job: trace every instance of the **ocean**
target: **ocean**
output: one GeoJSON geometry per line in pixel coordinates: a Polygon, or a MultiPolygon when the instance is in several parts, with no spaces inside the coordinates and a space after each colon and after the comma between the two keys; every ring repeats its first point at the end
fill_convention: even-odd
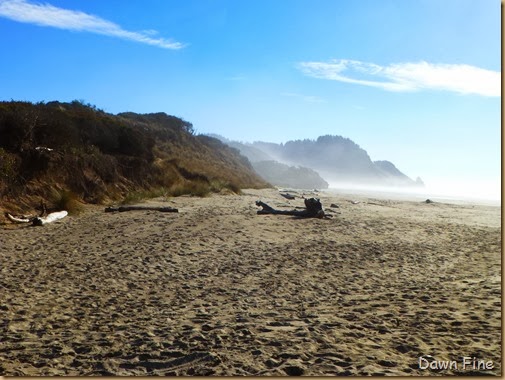
{"type": "Polygon", "coordinates": [[[339,186],[334,184],[324,191],[336,194],[357,195],[382,199],[386,199],[410,201],[424,201],[427,199],[437,202],[461,204],[475,204],[493,206],[501,206],[501,194],[497,191],[472,192],[468,191],[465,192],[466,187],[454,190],[427,187],[423,188],[407,188],[385,187],[367,187],[356,185],[339,186]]]}

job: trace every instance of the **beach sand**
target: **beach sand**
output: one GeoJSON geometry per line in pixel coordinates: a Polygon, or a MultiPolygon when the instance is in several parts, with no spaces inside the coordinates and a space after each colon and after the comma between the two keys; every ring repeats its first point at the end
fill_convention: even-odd
{"type": "Polygon", "coordinates": [[[304,205],[301,198],[287,201],[274,189],[244,191],[242,195],[215,195],[205,198],[182,197],[150,200],[145,204],[176,207],[180,213],[149,211],[105,213],[103,207],[87,206],[82,213],[42,227],[0,225],[0,376],[54,375],[402,375],[501,374],[501,212],[500,207],[400,201],[341,194],[318,193],[331,219],[299,219],[289,216],[257,215],[256,199],[282,210],[304,205]],[[448,370],[419,369],[419,358],[430,355],[437,361],[452,360],[458,365],[448,370]],[[464,356],[492,362],[493,369],[463,367],[464,356]]]}

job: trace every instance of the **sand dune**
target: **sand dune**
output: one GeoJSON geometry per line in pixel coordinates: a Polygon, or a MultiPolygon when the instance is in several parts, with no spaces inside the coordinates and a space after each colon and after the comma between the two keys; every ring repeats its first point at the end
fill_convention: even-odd
{"type": "Polygon", "coordinates": [[[324,193],[318,194],[332,219],[299,219],[287,216],[256,215],[255,201],[259,199],[279,209],[304,205],[302,199],[286,200],[275,190],[245,190],[243,195],[216,195],[206,198],[178,197],[170,200],[156,199],[147,204],[179,208],[178,214],[149,211],[106,213],[100,207],[88,206],[84,212],[43,227],[4,227],[0,231],[0,375],[366,375],[501,374],[501,216],[499,207],[399,201],[324,193]],[[419,357],[430,355],[437,360],[456,360],[459,367],[448,370],[419,369],[419,357]],[[494,362],[492,370],[461,368],[463,356],[494,362]]]}

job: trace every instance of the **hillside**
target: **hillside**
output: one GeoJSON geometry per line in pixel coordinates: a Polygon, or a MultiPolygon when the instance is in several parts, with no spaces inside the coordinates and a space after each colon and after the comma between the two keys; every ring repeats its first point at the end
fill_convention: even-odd
{"type": "Polygon", "coordinates": [[[392,185],[396,184],[400,186],[404,184],[410,184],[413,186],[417,186],[421,185],[420,183],[413,181],[407,176],[398,169],[394,164],[389,161],[383,160],[374,161],[375,166],[384,173],[385,177],[388,178],[392,185]]]}
{"type": "Polygon", "coordinates": [[[236,150],[211,137],[195,135],[191,123],[176,117],[160,113],[140,115],[134,113],[110,114],[77,101],[70,103],[51,102],[34,104],[26,102],[0,102],[0,186],[1,206],[9,205],[20,209],[32,207],[40,201],[63,194],[69,194],[78,199],[92,203],[118,201],[139,193],[158,192],[175,195],[194,193],[200,195],[225,188],[237,191],[241,188],[256,188],[268,186],[254,171],[249,161],[236,150]]]}
{"type": "Polygon", "coordinates": [[[320,136],[317,140],[303,140],[289,141],[284,144],[279,144],[260,142],[253,143],[252,147],[260,150],[279,161],[289,165],[299,165],[310,168],[316,171],[327,181],[332,183],[392,186],[418,186],[418,184],[400,171],[391,163],[387,161],[379,161],[373,162],[366,151],[350,139],[339,136],[320,136]]]}
{"type": "Polygon", "coordinates": [[[326,189],[329,185],[317,172],[309,168],[298,165],[287,165],[274,159],[274,157],[260,148],[256,147],[249,143],[245,143],[229,140],[222,136],[215,134],[211,134],[210,136],[217,138],[229,146],[239,150],[242,155],[248,158],[252,164],[255,171],[266,181],[276,186],[306,189],[326,189]]]}
{"type": "Polygon", "coordinates": [[[216,134],[208,134],[208,136],[218,139],[223,142],[227,145],[234,148],[239,150],[242,155],[248,158],[251,163],[263,161],[275,161],[274,158],[260,148],[256,147],[249,143],[244,143],[236,141],[230,140],[220,135],[216,134]]]}
{"type": "Polygon", "coordinates": [[[237,149],[252,162],[255,169],[263,178],[273,184],[280,186],[287,186],[281,184],[294,178],[293,171],[297,168],[303,170],[305,176],[310,170],[310,175],[304,183],[312,183],[312,188],[327,188],[319,184],[330,182],[334,185],[341,184],[347,186],[352,184],[378,186],[410,187],[415,186],[420,187],[425,186],[419,177],[414,181],[403,173],[392,163],[388,161],[372,161],[366,151],[350,139],[339,136],[326,135],[314,140],[307,139],[291,141],[281,144],[259,141],[252,143],[243,143],[229,140],[219,135],[213,135],[228,145],[237,149]],[[286,167],[281,168],[280,163],[286,167]],[[287,171],[288,166],[291,170],[287,171]]]}
{"type": "Polygon", "coordinates": [[[277,186],[301,189],[326,189],[330,186],[325,180],[320,177],[318,173],[311,169],[303,167],[290,166],[274,161],[260,161],[252,163],[254,169],[267,181],[277,186]]]}

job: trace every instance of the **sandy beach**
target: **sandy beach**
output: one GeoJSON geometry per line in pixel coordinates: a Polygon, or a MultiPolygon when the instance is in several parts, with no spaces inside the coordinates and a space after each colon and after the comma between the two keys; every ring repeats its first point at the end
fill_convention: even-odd
{"type": "Polygon", "coordinates": [[[331,219],[305,219],[275,215],[257,215],[256,199],[282,210],[303,206],[303,199],[286,200],[276,189],[261,190],[244,190],[242,195],[214,195],[205,198],[185,197],[151,200],[143,204],[176,207],[180,213],[149,211],[104,213],[104,207],[87,206],[82,213],[42,227],[0,225],[0,376],[71,375],[406,375],[501,374],[501,207],[465,204],[411,202],[343,194],[317,193],[331,219]],[[430,361],[455,363],[448,369],[420,368],[420,357],[430,361]],[[472,365],[480,361],[488,363],[486,368],[472,365]]]}

